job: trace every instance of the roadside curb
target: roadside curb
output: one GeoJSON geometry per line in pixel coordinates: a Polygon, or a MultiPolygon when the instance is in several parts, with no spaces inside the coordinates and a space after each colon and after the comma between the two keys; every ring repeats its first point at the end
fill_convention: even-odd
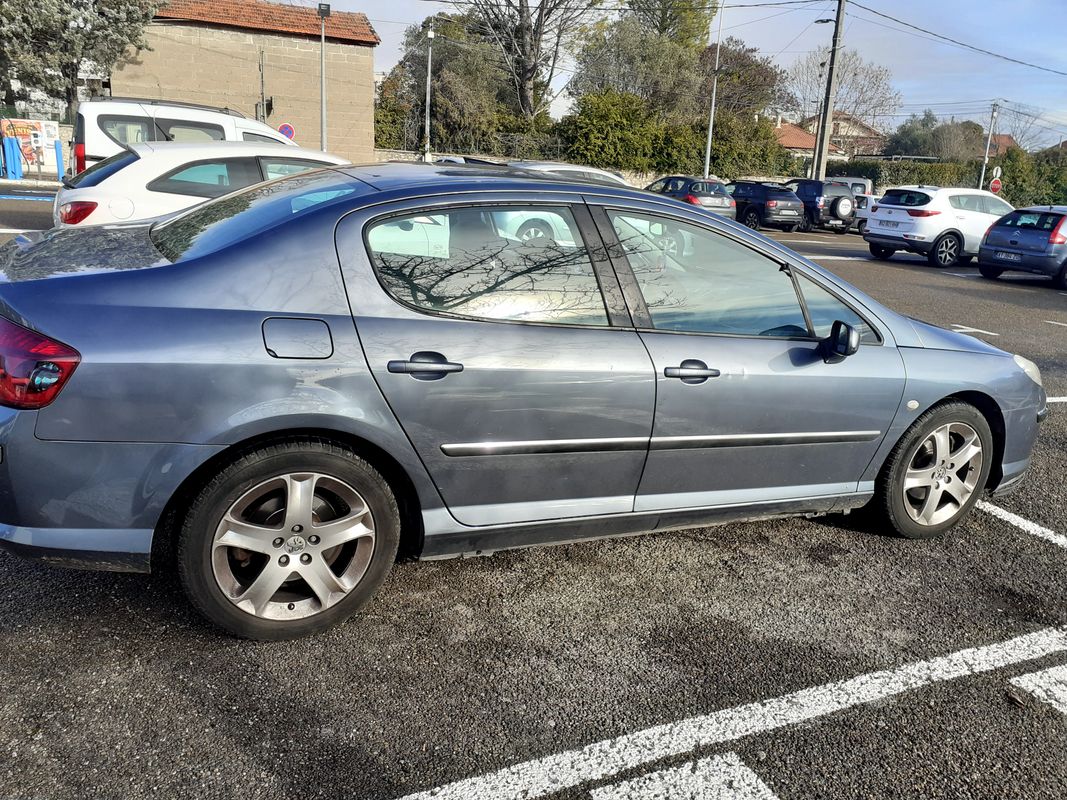
{"type": "Polygon", "coordinates": [[[18,180],[4,179],[0,179],[0,190],[21,189],[59,189],[63,186],[59,180],[47,180],[25,179],[18,180]]]}

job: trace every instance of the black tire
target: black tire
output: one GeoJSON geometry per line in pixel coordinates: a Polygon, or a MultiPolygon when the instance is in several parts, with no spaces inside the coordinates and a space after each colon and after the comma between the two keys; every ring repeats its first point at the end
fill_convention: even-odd
{"type": "Polygon", "coordinates": [[[981,263],[979,263],[978,267],[980,275],[984,278],[991,280],[996,280],[1003,274],[1004,270],[1003,268],[981,263]]]}
{"type": "Polygon", "coordinates": [[[971,263],[974,258],[974,255],[962,255],[958,258],[957,265],[967,265],[971,263]]]}
{"type": "Polygon", "coordinates": [[[1067,290],[1067,262],[1065,262],[1058,273],[1053,279],[1053,285],[1058,289],[1067,290]]]}
{"type": "Polygon", "coordinates": [[[400,538],[400,519],[396,500],[388,484],[374,468],[349,449],[323,439],[301,438],[282,441],[243,454],[217,474],[199,493],[189,508],[178,536],[177,549],[178,576],[185,593],[196,610],[214,624],[233,635],[254,640],[277,641],[294,639],[324,630],[344,621],[368,602],[388,575],[395,560],[400,538]],[[290,620],[266,619],[241,609],[227,598],[215,577],[212,556],[215,534],[224,515],[253,487],[279,476],[303,472],[312,472],[345,482],[359,493],[369,509],[373,520],[374,537],[369,562],[357,583],[336,603],[312,615],[290,620]]]}
{"type": "Polygon", "coordinates": [[[874,258],[880,260],[889,260],[896,251],[890,248],[871,243],[869,245],[869,251],[874,258]]]}
{"type": "Polygon", "coordinates": [[[524,242],[529,240],[538,241],[549,242],[553,240],[554,234],[550,225],[542,219],[533,219],[525,222],[519,227],[516,233],[517,238],[524,242]]]}
{"type": "Polygon", "coordinates": [[[812,218],[809,212],[806,209],[803,213],[803,218],[799,227],[802,232],[807,233],[812,231],[815,227],[813,223],[812,218]]]}
{"type": "Polygon", "coordinates": [[[936,240],[927,255],[928,263],[932,266],[940,268],[948,268],[958,264],[962,249],[962,242],[959,236],[953,233],[945,233],[936,240]]]}
{"type": "Polygon", "coordinates": [[[743,224],[752,230],[759,231],[762,225],[759,212],[754,209],[750,209],[744,213],[743,224]]]}
{"type": "Polygon", "coordinates": [[[846,223],[846,224],[841,226],[834,229],[836,234],[841,235],[845,235],[849,233],[850,228],[850,224],[846,223]]]}
{"type": "Polygon", "coordinates": [[[857,222],[856,227],[857,231],[861,236],[864,234],[867,227],[867,220],[862,219],[857,222]]]}
{"type": "Polygon", "coordinates": [[[872,517],[894,535],[912,539],[936,538],[960,522],[973,508],[984,492],[994,456],[993,437],[985,417],[972,405],[959,401],[947,401],[932,408],[920,416],[899,441],[887,459],[876,482],[876,493],[871,505],[872,517]],[[951,517],[935,525],[923,525],[912,519],[907,509],[903,482],[917,450],[935,430],[949,423],[963,423],[974,430],[981,442],[982,460],[973,492],[951,517]]]}

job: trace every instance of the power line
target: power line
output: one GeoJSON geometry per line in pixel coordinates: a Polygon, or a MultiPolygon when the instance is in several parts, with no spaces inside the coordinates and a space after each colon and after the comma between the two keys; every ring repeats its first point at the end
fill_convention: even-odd
{"type": "Polygon", "coordinates": [[[955,46],[1005,61],[1066,77],[1067,72],[1021,60],[992,51],[934,32],[871,8],[852,0],[853,5],[870,13],[926,35],[949,43],[955,46]]]}

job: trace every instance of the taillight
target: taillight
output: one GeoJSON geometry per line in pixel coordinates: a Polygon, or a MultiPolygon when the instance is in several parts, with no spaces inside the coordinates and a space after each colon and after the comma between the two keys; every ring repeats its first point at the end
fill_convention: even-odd
{"type": "Polygon", "coordinates": [[[824,207],[825,198],[822,196],[817,196],[816,201],[817,207],[821,209],[824,207]]]}
{"type": "Polygon", "coordinates": [[[80,362],[80,354],[71,348],[0,317],[0,405],[18,409],[39,409],[45,407],[55,399],[80,362]]]}
{"type": "Polygon", "coordinates": [[[701,203],[699,199],[692,194],[688,194],[683,197],[683,201],[691,204],[700,205],[701,203]]]}
{"type": "Polygon", "coordinates": [[[729,199],[729,203],[730,207],[734,207],[736,206],[736,202],[731,196],[729,199]]]}
{"type": "Polygon", "coordinates": [[[1054,244],[1058,245],[1067,244],[1067,235],[1062,230],[1064,223],[1067,217],[1061,217],[1055,228],[1051,231],[1049,239],[1049,244],[1054,244]]]}
{"type": "Polygon", "coordinates": [[[989,235],[997,223],[992,223],[987,229],[983,236],[981,244],[985,244],[987,240],[989,235]]]}
{"type": "Polygon", "coordinates": [[[86,168],[85,143],[76,143],[74,147],[75,171],[75,175],[83,172],[86,168]]]}
{"type": "Polygon", "coordinates": [[[931,217],[940,214],[941,212],[937,210],[919,209],[907,209],[908,215],[914,217],[931,217]]]}
{"type": "Polygon", "coordinates": [[[62,223],[71,225],[78,224],[89,216],[98,206],[97,202],[85,201],[76,201],[63,204],[59,209],[59,216],[62,223]]]}
{"type": "Polygon", "coordinates": [[[776,208],[778,204],[778,201],[774,200],[767,200],[766,203],[766,207],[769,208],[776,208]]]}

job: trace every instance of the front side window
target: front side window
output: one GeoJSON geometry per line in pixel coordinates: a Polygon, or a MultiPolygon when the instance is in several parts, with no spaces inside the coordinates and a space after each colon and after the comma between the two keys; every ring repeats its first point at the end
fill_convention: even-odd
{"type": "Polygon", "coordinates": [[[609,215],[645,300],[654,328],[661,330],[771,337],[809,337],[809,332],[791,276],[786,268],[753,250],[726,237],[695,225],[633,212],[609,211],[609,215]]]}
{"type": "Polygon", "coordinates": [[[1012,211],[1014,208],[1007,203],[996,198],[985,196],[980,196],[983,202],[983,212],[998,216],[1002,216],[1012,211]]]}
{"type": "Polygon", "coordinates": [[[847,323],[859,331],[861,343],[870,344],[878,344],[880,340],[878,335],[864,319],[850,307],[826,289],[801,273],[797,273],[798,280],[817,338],[829,337],[834,322],[839,321],[847,323]]]}
{"type": "Polygon", "coordinates": [[[220,197],[234,190],[260,182],[262,178],[256,160],[249,158],[242,159],[222,159],[214,161],[207,161],[181,167],[166,174],[148,184],[149,191],[205,197],[220,197]]]}
{"type": "Polygon", "coordinates": [[[398,301],[424,311],[493,320],[584,325],[608,325],[608,318],[593,266],[569,208],[500,206],[463,208],[412,213],[375,222],[367,228],[366,241],[374,265],[386,290],[398,301]]]}

